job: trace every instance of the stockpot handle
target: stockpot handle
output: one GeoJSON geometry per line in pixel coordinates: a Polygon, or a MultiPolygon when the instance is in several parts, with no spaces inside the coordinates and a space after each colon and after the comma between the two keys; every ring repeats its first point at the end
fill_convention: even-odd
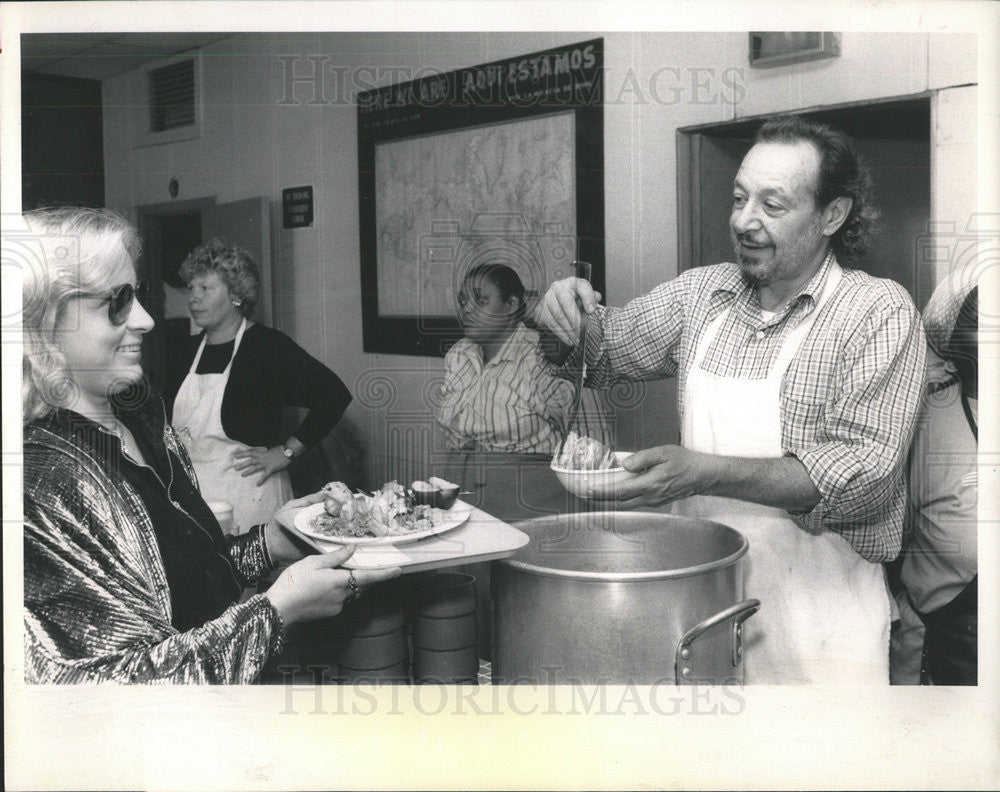
{"type": "Polygon", "coordinates": [[[675,682],[678,686],[690,683],[693,651],[692,645],[703,633],[733,618],[732,639],[732,665],[738,667],[743,655],[742,642],[742,624],[758,610],[761,604],[758,599],[748,599],[729,607],[705,619],[687,631],[678,643],[675,659],[675,682]]]}

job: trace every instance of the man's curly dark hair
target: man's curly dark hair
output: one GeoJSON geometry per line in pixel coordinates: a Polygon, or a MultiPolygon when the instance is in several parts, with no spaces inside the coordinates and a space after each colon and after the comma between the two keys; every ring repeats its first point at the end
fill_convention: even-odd
{"type": "Polygon", "coordinates": [[[852,198],[852,207],[846,220],[831,239],[831,245],[839,262],[853,266],[864,255],[875,229],[880,214],[874,203],[872,178],[868,169],[854,150],[853,143],[847,135],[827,125],[797,115],[784,115],[768,119],[757,132],[755,143],[771,142],[792,143],[803,141],[811,143],[818,150],[821,159],[817,193],[817,205],[822,207],[838,197],[852,198]]]}

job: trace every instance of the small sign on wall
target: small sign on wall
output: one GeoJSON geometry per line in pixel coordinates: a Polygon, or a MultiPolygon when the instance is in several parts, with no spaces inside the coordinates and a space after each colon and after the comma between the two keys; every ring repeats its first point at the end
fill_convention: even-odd
{"type": "Polygon", "coordinates": [[[312,226],[313,220],[313,186],[308,186],[282,189],[283,219],[283,228],[288,229],[312,226]]]}

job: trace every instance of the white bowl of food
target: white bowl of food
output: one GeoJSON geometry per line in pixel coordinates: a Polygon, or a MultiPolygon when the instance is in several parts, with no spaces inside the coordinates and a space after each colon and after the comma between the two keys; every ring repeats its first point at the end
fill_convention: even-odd
{"type": "Polygon", "coordinates": [[[438,477],[430,477],[426,481],[418,480],[411,483],[410,490],[414,503],[418,505],[424,504],[445,510],[450,509],[457,500],[460,489],[459,485],[448,482],[438,477]]]}
{"type": "Polygon", "coordinates": [[[555,473],[561,484],[570,492],[580,498],[589,499],[593,490],[609,490],[619,483],[636,477],[638,473],[627,470],[620,463],[633,452],[613,451],[593,438],[579,436],[574,432],[570,432],[559,453],[554,457],[550,467],[555,473]]]}

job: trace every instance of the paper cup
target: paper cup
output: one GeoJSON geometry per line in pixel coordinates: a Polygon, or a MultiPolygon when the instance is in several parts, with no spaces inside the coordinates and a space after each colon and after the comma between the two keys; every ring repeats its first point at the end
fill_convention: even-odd
{"type": "Polygon", "coordinates": [[[441,651],[461,649],[476,643],[478,631],[475,612],[462,616],[443,618],[437,618],[414,615],[412,625],[413,643],[415,647],[441,651]]]}
{"type": "Polygon", "coordinates": [[[405,631],[401,628],[392,632],[378,636],[351,636],[339,651],[338,662],[341,667],[346,667],[356,670],[376,670],[406,662],[408,658],[408,651],[405,631]]]}
{"type": "Polygon", "coordinates": [[[444,572],[431,576],[415,588],[412,607],[413,679],[417,682],[459,683],[476,682],[478,673],[477,631],[475,577],[464,573],[444,572]]]}
{"type": "Polygon", "coordinates": [[[215,516],[221,528],[224,535],[231,535],[235,534],[235,527],[233,523],[233,507],[231,503],[224,501],[212,501],[207,503],[215,516]]]}
{"type": "Polygon", "coordinates": [[[377,669],[357,669],[341,664],[336,678],[339,683],[364,684],[376,685],[382,683],[388,683],[405,684],[410,682],[410,672],[406,662],[400,662],[389,667],[377,669]]]}
{"type": "Polygon", "coordinates": [[[463,616],[470,613],[475,613],[476,605],[475,578],[469,574],[453,572],[442,572],[430,576],[420,581],[414,588],[412,606],[412,614],[432,618],[442,618],[463,616]]]}
{"type": "Polygon", "coordinates": [[[478,683],[479,662],[475,644],[465,648],[454,650],[437,651],[414,647],[413,652],[413,680],[417,683],[458,684],[478,683]]]}

